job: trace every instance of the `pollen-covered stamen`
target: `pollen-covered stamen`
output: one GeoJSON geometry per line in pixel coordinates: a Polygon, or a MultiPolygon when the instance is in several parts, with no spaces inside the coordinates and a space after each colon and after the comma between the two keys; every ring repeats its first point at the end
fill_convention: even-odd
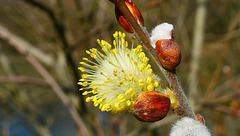
{"type": "Polygon", "coordinates": [[[162,90],[159,84],[159,78],[152,73],[151,65],[147,63],[149,60],[143,52],[141,44],[134,48],[132,43],[132,49],[128,49],[128,44],[125,38],[125,34],[120,32],[116,32],[113,36],[114,36],[113,46],[103,40],[96,40],[102,48],[104,54],[93,48],[86,52],[89,56],[93,58],[96,62],[92,61],[87,58],[83,58],[83,62],[80,62],[79,70],[83,72],[82,77],[79,81],[78,85],[79,84],[83,86],[80,90],[83,91],[83,95],[92,94],[92,96],[86,98],[86,102],[93,102],[93,106],[98,106],[101,111],[110,111],[114,114],[121,112],[125,112],[132,109],[134,102],[140,94],[146,91],[157,90],[161,91],[162,90]]]}

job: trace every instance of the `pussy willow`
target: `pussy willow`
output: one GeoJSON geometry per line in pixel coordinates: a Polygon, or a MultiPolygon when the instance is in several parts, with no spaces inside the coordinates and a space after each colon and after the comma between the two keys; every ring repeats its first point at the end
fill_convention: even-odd
{"type": "Polygon", "coordinates": [[[83,73],[81,78],[78,83],[78,84],[82,86],[81,90],[83,95],[90,95],[86,98],[86,102],[93,102],[93,105],[97,107],[98,105],[101,111],[110,111],[114,114],[125,112],[132,110],[134,102],[141,93],[154,90],[161,91],[163,90],[160,86],[160,79],[154,74],[150,64],[148,63],[149,59],[144,53],[141,45],[137,45],[134,49],[134,43],[132,40],[131,48],[128,47],[128,43],[125,39],[125,34],[120,32],[116,32],[112,35],[115,39],[113,42],[113,46],[107,42],[103,40],[97,40],[98,43],[102,48],[103,53],[94,48],[86,51],[86,52],[92,59],[87,58],[83,58],[83,60],[80,64],[79,70],[83,73]]]}

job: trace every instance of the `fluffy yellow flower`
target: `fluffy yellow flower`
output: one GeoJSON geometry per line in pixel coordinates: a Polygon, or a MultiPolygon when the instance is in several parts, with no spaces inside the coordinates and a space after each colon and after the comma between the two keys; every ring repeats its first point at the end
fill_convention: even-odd
{"type": "Polygon", "coordinates": [[[150,64],[148,64],[149,60],[144,53],[141,45],[137,45],[137,47],[133,49],[133,42],[130,48],[128,48],[128,43],[125,39],[125,34],[120,32],[116,32],[112,35],[115,39],[113,42],[113,46],[105,41],[103,40],[96,40],[102,48],[103,53],[99,52],[97,49],[93,48],[85,52],[91,56],[96,61],[93,61],[87,58],[83,58],[83,62],[80,62],[81,66],[79,69],[82,73],[82,77],[77,84],[84,86],[80,90],[84,90],[82,95],[92,94],[91,96],[86,98],[86,102],[91,102],[92,100],[94,106],[99,106],[100,111],[110,111],[114,114],[128,111],[132,109],[134,102],[141,93],[154,90],[163,91],[159,84],[161,80],[154,74],[150,64]]]}

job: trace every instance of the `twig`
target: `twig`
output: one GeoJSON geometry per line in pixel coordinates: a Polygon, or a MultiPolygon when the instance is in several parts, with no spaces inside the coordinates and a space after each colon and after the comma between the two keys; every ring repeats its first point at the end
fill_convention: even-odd
{"type": "MultiPolygon", "coordinates": [[[[77,85],[79,74],[77,70],[77,66],[74,62],[74,60],[71,54],[70,47],[65,34],[65,27],[63,23],[64,22],[59,22],[56,17],[54,13],[50,8],[43,4],[35,0],[24,0],[28,3],[29,3],[34,6],[38,8],[47,14],[53,23],[55,30],[58,36],[61,41],[63,46],[63,50],[65,55],[65,57],[69,65],[73,75],[74,81],[76,86],[74,87],[79,88],[81,87],[77,85]]],[[[79,101],[81,106],[80,107],[82,108],[81,111],[87,111],[86,108],[86,104],[85,106],[84,100],[82,95],[79,95],[80,99],[79,101]]]]}
{"type": "Polygon", "coordinates": [[[28,83],[44,86],[48,86],[48,84],[43,80],[38,78],[23,76],[8,76],[6,77],[0,77],[0,84],[3,83],[28,83]]]}
{"type": "Polygon", "coordinates": [[[53,65],[54,63],[53,57],[47,54],[36,48],[28,42],[14,34],[9,31],[3,26],[0,23],[0,37],[4,39],[7,38],[8,38],[9,42],[14,43],[12,44],[17,44],[15,45],[19,47],[17,48],[22,48],[20,49],[25,51],[24,52],[31,54],[43,63],[47,65],[53,65]]]}
{"type": "Polygon", "coordinates": [[[240,117],[240,110],[235,109],[227,107],[228,106],[223,106],[219,105],[221,106],[216,106],[215,110],[216,109],[218,111],[219,111],[233,115],[237,117],[240,117]]]}
{"type": "Polygon", "coordinates": [[[63,103],[68,109],[73,118],[73,119],[77,125],[82,134],[82,135],[87,136],[89,135],[88,131],[82,119],[78,113],[76,109],[70,101],[68,97],[66,95],[62,89],[55,80],[50,74],[36,58],[30,54],[27,54],[23,49],[16,45],[18,43],[12,43],[8,41],[7,36],[6,39],[9,43],[11,45],[22,54],[25,55],[26,58],[33,66],[41,75],[52,88],[57,95],[63,103]]]}
{"type": "Polygon", "coordinates": [[[232,23],[229,25],[228,32],[223,39],[224,44],[223,53],[221,54],[221,58],[215,71],[213,76],[205,93],[205,97],[207,97],[213,89],[217,82],[219,78],[221,72],[221,68],[223,67],[225,59],[229,51],[230,46],[229,42],[233,36],[234,35],[233,30],[234,32],[234,28],[235,30],[237,26],[239,21],[240,21],[240,13],[239,11],[232,23]]]}
{"type": "MultiPolygon", "coordinates": [[[[24,116],[27,116],[27,120],[31,121],[31,124],[36,131],[39,135],[50,136],[51,136],[51,134],[48,128],[49,127],[47,127],[39,122],[39,115],[36,109],[29,100],[27,96],[25,88],[23,88],[20,84],[16,83],[14,84],[9,85],[5,84],[4,86],[6,87],[1,87],[0,91],[1,91],[0,99],[0,103],[4,109],[10,110],[15,113],[17,113],[20,111],[25,113],[24,116]],[[13,107],[13,103],[15,104],[13,107]]],[[[2,52],[0,56],[1,61],[2,59],[3,71],[5,71],[5,74],[11,76],[16,74],[16,72],[11,64],[9,59],[5,53],[6,52],[2,52]]]]}
{"type": "Polygon", "coordinates": [[[196,117],[191,107],[183,90],[177,76],[175,72],[170,72],[164,69],[161,65],[159,60],[158,59],[157,54],[155,50],[151,45],[150,43],[149,34],[144,28],[139,25],[129,10],[125,4],[123,0],[108,0],[115,4],[123,14],[128,21],[131,25],[139,39],[141,40],[147,52],[150,52],[151,57],[157,65],[162,72],[166,79],[170,85],[171,89],[179,101],[179,103],[178,107],[179,107],[176,112],[179,113],[184,113],[184,116],[187,116],[196,119],[196,117]]]}
{"type": "Polygon", "coordinates": [[[202,48],[204,40],[204,33],[206,14],[206,0],[198,0],[197,3],[198,5],[195,18],[194,34],[193,41],[193,45],[191,53],[192,53],[191,61],[190,66],[190,71],[188,80],[189,82],[188,91],[189,89],[189,101],[192,103],[193,107],[196,105],[196,102],[198,94],[197,86],[198,82],[197,76],[198,74],[199,62],[201,55],[202,48]]]}

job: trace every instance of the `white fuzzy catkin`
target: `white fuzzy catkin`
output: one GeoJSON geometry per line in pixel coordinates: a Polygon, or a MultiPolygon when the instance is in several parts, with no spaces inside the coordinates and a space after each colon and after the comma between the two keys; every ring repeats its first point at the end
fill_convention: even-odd
{"type": "Polygon", "coordinates": [[[171,132],[169,136],[211,136],[211,135],[207,127],[199,122],[191,118],[185,117],[183,117],[183,118],[177,121],[173,126],[171,130],[171,132]]]}
{"type": "Polygon", "coordinates": [[[150,38],[152,47],[154,48],[157,46],[155,45],[158,40],[163,39],[170,39],[172,38],[171,33],[171,32],[173,29],[173,25],[171,24],[165,23],[161,23],[163,24],[158,25],[154,28],[152,29],[151,36],[150,38]]]}

